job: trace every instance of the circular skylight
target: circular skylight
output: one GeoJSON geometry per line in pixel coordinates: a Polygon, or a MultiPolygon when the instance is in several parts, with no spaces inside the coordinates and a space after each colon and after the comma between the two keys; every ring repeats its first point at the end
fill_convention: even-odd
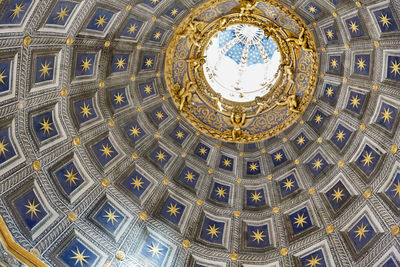
{"type": "Polygon", "coordinates": [[[213,36],[210,40],[204,54],[206,61],[203,66],[206,79],[213,90],[224,98],[231,101],[238,102],[243,102],[252,101],[257,97],[262,97],[268,92],[278,78],[281,56],[276,44],[273,39],[264,35],[264,31],[259,28],[252,25],[242,24],[237,24],[227,27],[226,31],[220,31],[213,36]]]}

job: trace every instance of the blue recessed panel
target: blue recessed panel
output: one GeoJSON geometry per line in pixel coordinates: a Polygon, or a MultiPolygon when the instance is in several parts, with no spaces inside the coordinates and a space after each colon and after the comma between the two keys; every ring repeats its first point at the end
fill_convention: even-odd
{"type": "Polygon", "coordinates": [[[16,206],[18,212],[29,229],[31,229],[37,225],[47,214],[47,213],[43,208],[42,204],[38,199],[35,193],[32,190],[27,193],[18,199],[14,202],[16,206]]]}
{"type": "Polygon", "coordinates": [[[224,155],[221,155],[219,166],[219,168],[229,171],[233,171],[234,159],[224,155]]]}
{"type": "Polygon", "coordinates": [[[212,188],[212,190],[210,196],[211,199],[217,201],[217,202],[228,203],[229,199],[230,190],[230,186],[219,184],[221,183],[215,182],[212,188]]]}
{"type": "Polygon", "coordinates": [[[320,128],[324,125],[325,121],[326,121],[327,115],[325,115],[322,111],[318,110],[317,110],[314,115],[311,121],[312,126],[313,126],[319,129],[320,128]]]}
{"type": "Polygon", "coordinates": [[[43,113],[33,117],[33,127],[36,135],[39,140],[40,141],[44,141],[48,139],[57,135],[58,135],[58,132],[55,124],[53,118],[53,113],[50,111],[43,113]]]}
{"type": "Polygon", "coordinates": [[[389,188],[385,191],[385,194],[394,202],[396,206],[400,207],[400,173],[397,173],[389,188]]]}
{"type": "Polygon", "coordinates": [[[142,137],[146,135],[146,133],[145,131],[140,125],[137,121],[133,121],[128,123],[124,126],[124,129],[126,133],[133,142],[135,142],[139,141],[142,137]]]}
{"type": "Polygon", "coordinates": [[[93,99],[91,98],[83,100],[82,100],[75,102],[74,107],[76,116],[80,124],[84,123],[87,121],[89,121],[97,117],[93,104],[93,99]]]}
{"type": "Polygon", "coordinates": [[[168,17],[172,19],[174,19],[181,13],[183,9],[178,5],[174,5],[169,8],[168,9],[165,14],[168,17]]]}
{"type": "Polygon", "coordinates": [[[114,233],[121,224],[123,221],[125,217],[118,210],[109,203],[107,201],[95,216],[95,220],[106,229],[112,233],[114,233]]]}
{"type": "Polygon", "coordinates": [[[388,56],[387,65],[387,78],[396,81],[400,81],[400,57],[398,56],[388,56]]]}
{"type": "Polygon", "coordinates": [[[16,155],[16,153],[12,144],[10,140],[10,128],[4,128],[0,129],[0,164],[2,164],[12,158],[16,155]]]}
{"type": "Polygon", "coordinates": [[[338,38],[335,27],[333,25],[328,27],[327,27],[323,29],[325,36],[328,42],[334,41],[339,39],[338,38]]]}
{"type": "Polygon", "coordinates": [[[363,75],[369,75],[370,63],[370,55],[366,54],[364,55],[355,55],[354,69],[354,73],[356,74],[363,75]]]}
{"type": "Polygon", "coordinates": [[[141,67],[142,70],[150,70],[154,69],[155,61],[155,56],[144,56],[143,59],[141,67]]]}
{"type": "Polygon", "coordinates": [[[307,164],[310,170],[314,176],[315,176],[322,172],[328,165],[327,161],[324,159],[320,153],[319,153],[311,159],[307,164]]]}
{"type": "Polygon", "coordinates": [[[54,76],[55,64],[54,66],[55,60],[55,56],[53,55],[51,56],[43,56],[37,57],[36,61],[35,74],[35,83],[40,83],[45,81],[49,81],[53,80],[54,76]]]}
{"type": "Polygon", "coordinates": [[[200,174],[187,166],[186,165],[180,174],[178,179],[186,185],[192,188],[195,188],[196,185],[200,174]]]}
{"type": "Polygon", "coordinates": [[[352,241],[357,251],[361,250],[362,248],[366,246],[371,239],[376,235],[376,233],[368,219],[364,216],[352,227],[348,233],[347,233],[350,238],[352,241]]]}
{"type": "Polygon", "coordinates": [[[65,193],[69,195],[81,185],[84,181],[78,170],[73,162],[70,162],[55,173],[58,180],[62,188],[65,192],[65,193]]]}
{"type": "Polygon", "coordinates": [[[259,159],[254,161],[248,161],[246,165],[247,166],[246,169],[247,169],[246,173],[249,175],[256,175],[261,173],[261,168],[259,159]]]}
{"type": "Polygon", "coordinates": [[[73,2],[67,1],[58,1],[54,8],[53,9],[49,17],[46,22],[46,24],[51,25],[58,25],[65,26],[68,21],[75,8],[78,4],[73,2]]]}
{"type": "Polygon", "coordinates": [[[310,15],[315,16],[316,16],[321,13],[321,8],[319,6],[312,2],[309,2],[304,8],[310,15]]]}
{"type": "Polygon", "coordinates": [[[162,122],[168,118],[168,114],[166,113],[162,107],[162,106],[159,107],[153,110],[150,114],[150,115],[152,119],[158,127],[162,122]]]}
{"type": "Polygon", "coordinates": [[[362,26],[360,22],[360,20],[358,16],[355,16],[345,21],[347,28],[348,31],[351,37],[356,38],[354,37],[359,37],[364,35],[364,31],[362,26]]]}
{"type": "Polygon", "coordinates": [[[11,83],[11,61],[9,60],[7,61],[0,61],[0,93],[11,90],[10,89],[11,83]]]}
{"type": "Polygon", "coordinates": [[[206,145],[202,144],[204,143],[199,143],[196,147],[194,151],[194,154],[198,156],[204,160],[207,160],[209,152],[210,152],[210,148],[206,145]]]}
{"type": "Polygon", "coordinates": [[[186,139],[188,135],[188,133],[183,129],[179,126],[177,126],[170,134],[171,137],[180,144],[182,144],[186,139]]]}
{"type": "Polygon", "coordinates": [[[111,12],[100,8],[98,8],[88,24],[87,29],[96,31],[103,32],[111,20],[114,14],[114,13],[111,12]]]}
{"type": "Polygon", "coordinates": [[[174,224],[179,224],[185,209],[185,205],[184,205],[175,199],[169,196],[166,200],[161,210],[161,216],[162,216],[174,224]]]}
{"type": "Polygon", "coordinates": [[[113,108],[116,110],[125,106],[128,105],[128,101],[125,88],[119,88],[121,89],[116,89],[111,91],[110,94],[110,99],[112,103],[113,108]]]}
{"type": "Polygon", "coordinates": [[[166,151],[162,148],[158,146],[150,153],[150,158],[161,167],[165,167],[165,166],[169,161],[172,156],[166,151]]]}
{"type": "Polygon", "coordinates": [[[145,242],[141,251],[142,256],[156,264],[156,266],[162,266],[162,265],[168,254],[168,247],[166,246],[158,240],[150,236],[148,236],[145,241],[145,242]]]}
{"type": "Polygon", "coordinates": [[[21,23],[27,14],[32,3],[32,0],[10,0],[8,4],[3,12],[4,12],[0,20],[0,24],[13,24],[17,25],[21,23]]]}
{"type": "Polygon", "coordinates": [[[269,246],[270,246],[269,236],[268,229],[268,225],[266,224],[267,225],[257,226],[247,225],[247,237],[246,244],[247,242],[247,247],[260,248],[265,248],[269,246]]]}
{"type": "Polygon", "coordinates": [[[304,133],[300,133],[293,141],[293,142],[297,148],[299,150],[300,150],[306,146],[309,141],[309,140],[305,134],[304,133]]]}
{"type": "Polygon", "coordinates": [[[78,266],[83,267],[96,266],[93,264],[97,261],[98,256],[94,253],[82,242],[76,239],[73,239],[71,243],[61,252],[60,257],[63,262],[68,266],[78,266]]]}
{"type": "Polygon", "coordinates": [[[351,91],[349,96],[346,108],[347,109],[358,114],[360,114],[361,110],[362,110],[365,99],[365,95],[364,94],[353,91],[351,91]]]}
{"type": "Polygon", "coordinates": [[[123,72],[127,71],[128,66],[129,62],[129,54],[114,54],[112,60],[112,65],[111,72],[114,73],[119,72],[123,72]]]}
{"type": "Polygon", "coordinates": [[[366,145],[365,146],[357,160],[356,163],[365,174],[369,175],[372,173],[376,166],[380,158],[380,155],[373,149],[370,146],[366,145]]]}
{"type": "Polygon", "coordinates": [[[151,35],[150,36],[149,40],[153,42],[157,42],[157,43],[161,42],[163,36],[165,32],[166,31],[160,28],[156,27],[153,31],[151,35]]]}
{"type": "Polygon", "coordinates": [[[94,53],[78,53],[77,56],[77,60],[75,68],[75,76],[79,77],[80,76],[90,76],[94,74],[95,64],[96,54],[94,53]]]}
{"type": "Polygon", "coordinates": [[[155,90],[155,85],[153,81],[149,82],[139,84],[139,91],[142,98],[145,99],[150,96],[155,95],[156,91],[155,90]]]}
{"type": "Polygon", "coordinates": [[[329,59],[329,64],[328,69],[331,71],[337,72],[341,70],[341,57],[339,56],[330,56],[329,59]]]}
{"type": "Polygon", "coordinates": [[[339,181],[328,191],[325,194],[330,204],[335,211],[338,211],[346,202],[351,196],[347,189],[346,188],[341,181],[339,181]]]}
{"type": "Polygon", "coordinates": [[[324,90],[324,98],[330,101],[334,100],[337,93],[337,86],[335,86],[331,84],[326,84],[324,90]]]}
{"type": "Polygon", "coordinates": [[[261,207],[266,205],[266,201],[264,191],[264,189],[260,188],[262,189],[250,190],[246,190],[246,202],[248,207],[261,207]]]}
{"type": "Polygon", "coordinates": [[[392,12],[390,8],[384,8],[376,11],[374,11],[374,15],[377,22],[382,33],[383,32],[388,32],[397,31],[398,29],[397,23],[396,22],[393,16],[392,12]]]}
{"type": "Polygon", "coordinates": [[[325,260],[324,255],[321,249],[318,250],[304,257],[301,257],[301,261],[302,265],[300,266],[321,267],[325,267],[327,266],[325,260]]]}
{"type": "Polygon", "coordinates": [[[396,120],[397,112],[398,114],[398,109],[394,107],[393,106],[383,102],[380,109],[379,114],[376,120],[376,122],[388,130],[392,130],[393,127],[396,120]]]}
{"type": "Polygon", "coordinates": [[[335,131],[330,140],[340,149],[344,149],[342,148],[348,143],[346,142],[350,139],[352,132],[341,124],[339,124],[335,131]]]}
{"type": "Polygon", "coordinates": [[[150,181],[137,171],[135,169],[129,176],[128,178],[124,180],[123,185],[131,192],[137,197],[140,198],[141,196],[147,189],[151,183],[150,181]]]}
{"type": "Polygon", "coordinates": [[[92,149],[97,158],[103,167],[105,166],[119,154],[114,147],[108,137],[107,137],[102,140],[94,145],[92,149]]]}
{"type": "Polygon", "coordinates": [[[134,39],[136,38],[144,22],[136,20],[132,18],[128,20],[121,34],[121,36],[122,36],[134,39]]]}
{"type": "Polygon", "coordinates": [[[270,155],[274,165],[276,167],[287,161],[287,158],[285,152],[284,153],[283,149],[279,149],[279,150],[271,154],[270,155]]]}
{"type": "Polygon", "coordinates": [[[289,215],[289,217],[292,228],[294,234],[297,234],[311,227],[312,225],[310,215],[307,208],[305,207],[289,215]]]}
{"type": "Polygon", "coordinates": [[[294,174],[290,174],[289,176],[279,181],[279,186],[282,198],[283,197],[285,197],[289,195],[299,189],[299,184],[298,186],[297,180],[294,174]]]}
{"type": "Polygon", "coordinates": [[[224,231],[225,223],[213,220],[207,217],[205,217],[202,229],[201,230],[200,236],[202,239],[213,243],[222,244],[223,237],[224,231]]]}

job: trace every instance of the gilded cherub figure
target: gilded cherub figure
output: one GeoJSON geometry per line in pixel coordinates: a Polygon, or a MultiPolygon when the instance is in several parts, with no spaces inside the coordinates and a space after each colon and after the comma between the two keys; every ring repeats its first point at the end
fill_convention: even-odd
{"type": "Polygon", "coordinates": [[[281,106],[285,107],[290,111],[294,113],[299,113],[301,112],[297,110],[298,105],[297,101],[297,97],[295,93],[290,95],[282,99],[277,101],[276,104],[277,106],[281,106]]]}
{"type": "Polygon", "coordinates": [[[244,112],[243,114],[237,113],[232,113],[231,116],[230,121],[231,119],[231,124],[233,125],[232,134],[232,139],[235,140],[242,135],[242,129],[246,122],[246,115],[244,112]]]}
{"type": "Polygon", "coordinates": [[[187,104],[190,104],[193,94],[196,90],[196,87],[195,82],[191,81],[188,81],[185,86],[185,88],[181,88],[179,92],[180,102],[179,110],[182,111],[186,101],[187,104]]]}
{"type": "Polygon", "coordinates": [[[248,15],[253,13],[253,11],[258,3],[256,0],[239,0],[240,6],[240,13],[239,17],[242,17],[244,15],[248,15]]]}
{"type": "Polygon", "coordinates": [[[265,100],[260,97],[256,97],[255,99],[257,106],[258,104],[258,110],[257,108],[256,115],[257,115],[264,111],[268,110],[272,108],[271,101],[271,99],[269,98],[266,100],[265,100]]]}
{"type": "Polygon", "coordinates": [[[193,68],[196,75],[198,71],[198,70],[206,61],[204,56],[198,56],[198,57],[187,59],[186,58],[186,62],[191,63],[193,63],[194,68],[193,66],[193,68]]]}
{"type": "Polygon", "coordinates": [[[291,43],[298,47],[298,48],[302,49],[307,52],[313,52],[313,51],[308,45],[308,38],[304,35],[305,31],[304,27],[303,29],[302,27],[298,38],[287,38],[286,41],[287,43],[291,43]]]}
{"type": "Polygon", "coordinates": [[[202,34],[200,28],[203,28],[205,24],[205,22],[201,21],[191,21],[188,25],[182,32],[182,33],[178,35],[178,38],[181,39],[187,37],[187,41],[189,44],[193,44],[198,47],[200,48],[201,47],[200,42],[202,38],[202,34]]]}

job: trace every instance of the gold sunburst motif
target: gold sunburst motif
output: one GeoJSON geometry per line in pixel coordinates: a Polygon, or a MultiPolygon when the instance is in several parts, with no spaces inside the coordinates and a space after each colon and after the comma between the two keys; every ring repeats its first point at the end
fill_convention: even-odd
{"type": "Polygon", "coordinates": [[[51,63],[52,62],[47,62],[47,61],[46,59],[44,63],[45,64],[41,63],[41,69],[39,70],[41,74],[40,77],[44,76],[43,77],[43,79],[46,80],[46,75],[50,76],[49,70],[50,72],[53,68],[50,67],[51,63]]]}
{"type": "Polygon", "coordinates": [[[357,67],[359,70],[360,71],[366,70],[366,65],[367,67],[366,61],[367,60],[362,57],[361,57],[357,59],[357,67]]]}
{"type": "Polygon", "coordinates": [[[322,264],[319,262],[323,259],[318,257],[320,256],[318,255],[315,256],[315,258],[312,254],[311,257],[311,259],[305,259],[307,260],[307,264],[306,267],[308,266],[313,267],[317,267],[315,266],[322,264]]]}
{"type": "Polygon", "coordinates": [[[170,13],[170,15],[175,17],[178,13],[178,9],[174,8],[173,8],[170,13]]]}
{"type": "Polygon", "coordinates": [[[76,247],[76,251],[72,250],[70,251],[75,255],[69,258],[71,259],[75,259],[76,260],[74,266],[78,264],[78,263],[83,267],[83,264],[89,262],[85,259],[90,257],[91,256],[85,255],[86,248],[81,252],[80,252],[78,247],[76,247]]]}
{"type": "Polygon", "coordinates": [[[317,8],[315,6],[311,5],[308,7],[308,10],[313,14],[315,14],[317,12],[317,8]]]}
{"type": "Polygon", "coordinates": [[[125,102],[124,100],[125,98],[122,93],[118,93],[114,95],[114,102],[119,105],[125,102]]]}
{"type": "Polygon", "coordinates": [[[112,151],[112,146],[107,143],[106,145],[102,145],[102,149],[99,150],[104,153],[101,154],[107,158],[108,157],[112,157],[111,153],[114,153],[113,149],[112,151]]]}
{"type": "Polygon", "coordinates": [[[397,184],[393,183],[394,189],[392,189],[392,192],[395,192],[394,198],[396,198],[396,196],[398,196],[400,200],[400,178],[398,181],[397,179],[397,184]]]}
{"type": "Polygon", "coordinates": [[[63,175],[66,177],[65,181],[66,183],[69,182],[69,185],[72,186],[72,182],[75,186],[76,185],[76,181],[80,180],[78,176],[77,178],[78,172],[74,172],[74,169],[71,168],[70,170],[66,170],[67,173],[63,175]]]}
{"type": "Polygon", "coordinates": [[[337,202],[341,201],[344,195],[343,193],[343,189],[340,189],[340,187],[338,187],[337,190],[334,189],[332,194],[331,194],[333,198],[333,200],[337,200],[335,201],[337,202]]]}
{"type": "Polygon", "coordinates": [[[226,193],[227,194],[226,190],[222,185],[221,187],[217,187],[216,191],[215,189],[216,194],[218,197],[219,198],[225,198],[226,193]]]}
{"type": "Polygon", "coordinates": [[[202,145],[199,149],[200,156],[201,155],[205,155],[207,152],[207,148],[203,146],[202,145]]]}
{"type": "Polygon", "coordinates": [[[230,159],[226,158],[223,160],[223,166],[226,167],[230,167],[232,163],[232,161],[230,159]]]}
{"type": "Polygon", "coordinates": [[[277,161],[281,161],[283,158],[283,154],[280,152],[278,152],[274,154],[274,160],[277,161]]]}
{"type": "Polygon", "coordinates": [[[6,160],[6,152],[9,152],[9,150],[5,147],[9,145],[9,144],[5,142],[5,137],[3,137],[1,142],[0,143],[0,155],[4,155],[3,156],[6,160]]]}
{"type": "Polygon", "coordinates": [[[212,227],[211,225],[207,226],[210,228],[206,229],[208,233],[206,234],[211,235],[211,239],[215,238],[214,237],[218,238],[218,234],[222,233],[219,231],[217,231],[221,228],[220,227],[216,227],[216,226],[214,223],[212,227]]]}
{"type": "Polygon", "coordinates": [[[40,204],[40,203],[35,204],[35,199],[32,199],[32,203],[30,200],[28,200],[26,205],[24,205],[28,210],[27,209],[26,214],[30,214],[31,221],[33,218],[34,215],[37,219],[38,217],[38,212],[42,212],[38,208],[40,204]]]}
{"type": "Polygon", "coordinates": [[[333,58],[330,63],[331,67],[333,68],[337,68],[338,66],[338,60],[335,58],[333,58]]]}
{"type": "Polygon", "coordinates": [[[118,70],[125,69],[125,65],[126,63],[125,60],[127,59],[122,57],[116,60],[118,61],[115,63],[116,67],[118,70]]]}
{"type": "Polygon", "coordinates": [[[111,210],[109,207],[108,211],[106,210],[103,211],[107,214],[103,215],[104,218],[107,218],[107,222],[105,223],[107,223],[111,222],[113,226],[115,221],[117,223],[118,223],[118,219],[117,218],[121,216],[116,215],[116,210],[112,211],[111,210]]]}
{"type": "Polygon", "coordinates": [[[340,131],[336,132],[336,137],[337,141],[343,142],[344,139],[346,134],[343,130],[338,130],[340,131]]]}
{"type": "Polygon", "coordinates": [[[104,27],[104,24],[107,24],[108,17],[107,19],[106,15],[102,15],[104,16],[99,16],[97,20],[96,18],[96,23],[94,24],[98,27],[96,28],[103,27],[104,27]]]}
{"type": "MultiPolygon", "coordinates": [[[[398,73],[400,76],[400,63],[396,60],[395,60],[391,62],[391,67],[390,65],[391,71],[391,73],[394,73],[394,75],[396,78],[398,73]]],[[[0,81],[1,79],[1,74],[0,76],[0,81]]]]}
{"type": "Polygon", "coordinates": [[[313,169],[319,170],[324,164],[322,159],[318,158],[317,159],[316,158],[312,164],[313,164],[313,169]]]}
{"type": "Polygon", "coordinates": [[[159,258],[160,255],[164,255],[162,253],[163,249],[158,246],[160,246],[160,242],[159,244],[158,242],[156,246],[152,241],[151,245],[147,245],[148,248],[150,248],[146,251],[152,254],[152,258],[154,257],[159,258]]]}
{"type": "Polygon", "coordinates": [[[391,114],[394,112],[389,110],[391,109],[389,108],[384,108],[384,110],[385,111],[381,112],[381,117],[379,118],[384,120],[384,123],[389,122],[390,124],[390,121],[392,118],[391,114]]]}
{"type": "Polygon", "coordinates": [[[159,1],[160,0],[150,0],[153,5],[157,4],[159,1]]]}
{"type": "Polygon", "coordinates": [[[0,74],[0,84],[1,82],[4,86],[5,84],[5,83],[4,79],[8,77],[9,76],[5,75],[4,74],[6,70],[5,68],[0,74]]]}
{"type": "Polygon", "coordinates": [[[290,179],[286,178],[286,180],[284,182],[283,186],[287,192],[287,190],[290,190],[293,188],[291,187],[295,187],[294,182],[291,177],[290,179]]]}
{"type": "Polygon", "coordinates": [[[389,28],[392,23],[390,22],[391,18],[388,17],[388,14],[381,13],[381,15],[379,17],[380,20],[378,21],[383,24],[381,25],[384,27],[385,27],[389,28]]]}
{"type": "Polygon", "coordinates": [[[373,159],[376,157],[372,156],[372,154],[373,152],[368,153],[368,151],[364,151],[366,152],[362,155],[363,159],[360,161],[364,164],[362,165],[365,166],[367,165],[369,168],[370,164],[373,164],[373,159]]]}
{"type": "Polygon", "coordinates": [[[162,120],[164,117],[164,115],[162,111],[158,111],[158,113],[157,111],[155,115],[158,120],[162,120]]]}
{"type": "Polygon", "coordinates": [[[69,16],[68,12],[71,11],[66,7],[61,7],[59,12],[58,10],[56,13],[57,15],[54,19],[55,21],[56,19],[58,23],[61,20],[63,23],[66,16],[67,17],[69,16]]]}
{"type": "Polygon", "coordinates": [[[323,116],[319,114],[315,116],[314,121],[318,124],[320,124],[323,120],[323,116]]]}
{"type": "Polygon", "coordinates": [[[262,197],[261,194],[261,190],[260,192],[256,192],[256,190],[253,194],[252,192],[250,197],[252,201],[253,202],[258,203],[256,202],[261,202],[262,197]]]}
{"type": "Polygon", "coordinates": [[[128,33],[132,35],[134,35],[135,31],[136,33],[137,27],[135,24],[130,24],[129,28],[128,29],[128,33]]]}
{"type": "Polygon", "coordinates": [[[83,106],[79,107],[81,108],[81,112],[79,112],[83,115],[81,116],[84,117],[88,118],[90,114],[91,115],[93,114],[91,113],[92,107],[91,109],[90,104],[83,103],[83,106]]]}
{"type": "Polygon", "coordinates": [[[144,92],[147,94],[150,94],[152,91],[152,87],[150,85],[146,85],[144,88],[144,92]]]}
{"type": "Polygon", "coordinates": [[[175,136],[179,139],[180,139],[184,138],[184,134],[183,131],[180,130],[176,132],[175,136]]]}
{"type": "Polygon", "coordinates": [[[371,231],[365,228],[368,227],[368,224],[364,225],[362,222],[361,225],[362,226],[356,225],[357,228],[358,229],[353,232],[356,233],[356,237],[355,235],[354,239],[358,239],[356,238],[359,237],[359,241],[363,240],[362,239],[362,238],[366,238],[365,232],[366,234],[367,232],[371,231]]]}
{"type": "Polygon", "coordinates": [[[361,98],[360,100],[360,97],[359,99],[357,95],[353,95],[351,99],[350,98],[350,103],[352,107],[358,109],[358,105],[360,105],[361,98]]]}
{"type": "Polygon", "coordinates": [[[193,182],[193,181],[195,177],[194,173],[189,171],[187,171],[184,178],[185,178],[187,182],[193,182]]]}
{"type": "Polygon", "coordinates": [[[167,206],[167,211],[170,215],[170,216],[174,215],[172,216],[178,217],[176,216],[181,213],[178,211],[182,208],[177,207],[177,203],[176,202],[174,206],[170,201],[168,208],[167,206]]]}
{"type": "Polygon", "coordinates": [[[332,87],[328,87],[325,92],[328,97],[329,97],[333,96],[334,92],[333,88],[332,87]]]}
{"type": "Polygon", "coordinates": [[[296,140],[297,144],[301,146],[302,145],[305,143],[305,137],[303,136],[299,136],[296,140]]]}
{"type": "Polygon", "coordinates": [[[88,59],[87,56],[84,61],[83,58],[81,63],[83,63],[79,66],[81,66],[81,70],[85,72],[89,71],[90,70],[92,65],[91,63],[92,59],[88,59]]]}
{"type": "Polygon", "coordinates": [[[131,127],[130,131],[130,135],[134,135],[132,136],[137,137],[141,134],[141,129],[136,125],[135,125],[131,127]]]}
{"type": "Polygon", "coordinates": [[[147,58],[145,61],[145,64],[146,68],[149,68],[153,66],[153,60],[151,58],[147,58]]]}
{"type": "Polygon", "coordinates": [[[298,224],[296,226],[296,228],[299,228],[299,225],[302,229],[304,225],[305,224],[309,223],[305,220],[309,217],[305,216],[304,217],[304,213],[301,214],[301,216],[299,212],[297,215],[298,216],[293,219],[295,220],[294,224],[298,224]]]}
{"type": "Polygon", "coordinates": [[[156,31],[158,32],[154,33],[153,38],[155,40],[159,40],[161,36],[161,32],[160,31],[156,31]]]}
{"type": "Polygon", "coordinates": [[[12,17],[11,21],[15,21],[14,20],[17,16],[18,20],[20,18],[20,14],[26,10],[22,9],[25,7],[25,3],[24,5],[22,1],[21,2],[20,4],[15,4],[15,8],[14,9],[10,9],[10,11],[12,11],[11,15],[9,16],[12,17]]]}
{"type": "Polygon", "coordinates": [[[348,25],[350,31],[351,29],[352,33],[356,33],[361,30],[359,30],[359,25],[355,22],[357,21],[350,21],[350,23],[348,25]]]}
{"type": "Polygon", "coordinates": [[[259,168],[258,163],[256,162],[251,162],[249,166],[250,171],[253,172],[257,171],[259,168]]]}
{"type": "Polygon", "coordinates": [[[46,120],[45,118],[44,116],[42,122],[40,122],[41,127],[40,130],[43,130],[43,133],[41,134],[46,135],[44,134],[50,135],[50,131],[51,131],[55,130],[50,126],[55,122],[50,122],[50,118],[49,116],[46,120]]]}
{"type": "Polygon", "coordinates": [[[333,39],[334,38],[334,34],[333,30],[329,29],[326,31],[326,36],[327,34],[328,39],[333,39]]]}
{"type": "Polygon", "coordinates": [[[161,162],[164,161],[166,161],[166,154],[160,150],[160,151],[157,152],[156,155],[157,160],[161,162]]]}
{"type": "Polygon", "coordinates": [[[129,184],[133,185],[133,188],[139,190],[142,188],[143,188],[144,181],[143,183],[142,178],[141,176],[140,178],[136,176],[135,178],[132,178],[132,182],[129,184]]]}
{"type": "Polygon", "coordinates": [[[252,235],[253,241],[256,241],[258,245],[260,242],[264,242],[264,237],[265,239],[266,235],[264,235],[264,231],[259,231],[259,229],[255,230],[257,231],[252,231],[252,235]]]}

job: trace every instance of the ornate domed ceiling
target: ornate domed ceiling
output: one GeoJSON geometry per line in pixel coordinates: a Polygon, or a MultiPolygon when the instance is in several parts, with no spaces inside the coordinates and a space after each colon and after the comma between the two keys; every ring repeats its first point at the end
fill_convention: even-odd
{"type": "MultiPolygon", "coordinates": [[[[197,99],[185,99],[182,109],[173,86],[185,89],[184,79],[172,79],[169,44],[191,39],[207,49],[205,61],[197,67],[205,81],[225,99],[232,88],[226,82],[234,83],[245,93],[254,93],[249,101],[242,101],[238,95],[226,100],[254,104],[257,97],[267,100],[266,96],[282,73],[283,59],[288,56],[272,33],[250,23],[231,25],[220,31],[211,31],[208,39],[197,40],[194,35],[182,34],[182,23],[205,6],[203,1],[185,0],[145,0],[136,2],[120,0],[0,0],[0,216],[1,264],[8,266],[23,266],[18,260],[32,266],[169,266],[400,266],[399,220],[400,208],[400,158],[396,148],[400,141],[399,126],[400,86],[400,3],[396,0],[389,1],[315,0],[253,2],[248,10],[241,8],[252,1],[211,1],[222,4],[199,15],[201,22],[217,21],[221,17],[243,12],[241,19],[249,17],[249,10],[292,35],[286,37],[301,40],[301,30],[287,31],[284,25],[291,25],[291,13],[304,28],[308,46],[297,49],[296,57],[309,53],[304,48],[313,48],[315,60],[304,60],[293,81],[297,88],[316,75],[309,99],[300,112],[289,112],[289,106],[283,105],[279,112],[293,116],[291,125],[256,139],[237,140],[231,135],[244,129],[243,117],[238,117],[237,127],[227,121],[228,138],[192,125],[188,115],[197,99]],[[221,65],[242,70],[246,75],[227,79],[221,65]],[[253,92],[252,82],[261,90],[253,92]],[[247,78],[255,73],[264,77],[247,78]]],[[[179,67],[194,71],[193,57],[185,57],[179,67]]],[[[273,115],[260,122],[260,126],[273,125],[279,115],[273,115]]],[[[195,119],[205,118],[205,112],[193,113],[195,119]]],[[[226,106],[221,102],[213,107],[219,112],[226,106]]],[[[209,121],[217,122],[218,117],[210,112],[209,121]]],[[[259,110],[260,116],[269,110],[259,110]]],[[[300,98],[295,101],[301,107],[300,98]]]]}

